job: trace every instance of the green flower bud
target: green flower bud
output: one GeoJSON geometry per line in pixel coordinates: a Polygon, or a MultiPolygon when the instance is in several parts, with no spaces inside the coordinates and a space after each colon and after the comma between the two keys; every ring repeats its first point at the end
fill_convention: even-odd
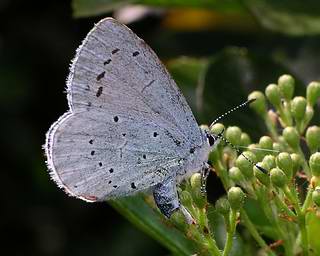
{"type": "Polygon", "coordinates": [[[280,90],[281,93],[286,100],[290,100],[292,98],[294,91],[294,86],[295,82],[292,76],[288,75],[284,74],[286,75],[279,76],[281,77],[278,80],[278,86],[280,90]]]}
{"type": "Polygon", "coordinates": [[[274,142],[273,145],[273,150],[280,152],[283,151],[283,147],[280,143],[276,142],[274,142]]]}
{"type": "Polygon", "coordinates": [[[269,110],[268,110],[267,114],[269,118],[269,121],[270,119],[272,125],[275,126],[276,126],[278,121],[278,117],[277,113],[276,113],[271,109],[269,110]]]}
{"type": "Polygon", "coordinates": [[[264,117],[267,112],[267,108],[266,101],[265,97],[263,93],[259,91],[254,91],[248,96],[248,100],[255,99],[256,99],[255,101],[250,104],[250,107],[258,114],[264,117]]]}
{"type": "Polygon", "coordinates": [[[260,148],[259,144],[252,144],[248,145],[248,151],[252,152],[255,156],[256,161],[258,161],[259,158],[259,160],[262,159],[264,156],[264,152],[261,150],[258,149],[260,148]]]}
{"type": "Polygon", "coordinates": [[[266,169],[267,170],[271,170],[271,169],[276,167],[275,157],[272,155],[267,155],[263,158],[263,162],[262,160],[264,166],[266,166],[265,170],[266,169]]]}
{"type": "Polygon", "coordinates": [[[242,173],[238,167],[233,167],[229,169],[229,176],[231,180],[237,184],[241,184],[240,183],[245,181],[245,178],[242,173]]]}
{"type": "Polygon", "coordinates": [[[244,193],[240,187],[231,187],[228,192],[228,200],[230,204],[230,207],[234,210],[238,211],[243,205],[246,197],[244,193]]]}
{"type": "Polygon", "coordinates": [[[248,150],[253,153],[255,153],[255,152],[258,146],[259,148],[259,145],[257,144],[249,144],[248,146],[248,150]]]}
{"type": "Polygon", "coordinates": [[[307,102],[305,98],[300,96],[296,96],[298,97],[294,97],[294,98],[291,102],[291,111],[292,115],[296,120],[300,121],[304,118],[306,110],[307,102]]]}
{"type": "Polygon", "coordinates": [[[311,82],[307,87],[307,97],[308,105],[309,103],[312,107],[317,101],[317,100],[320,96],[320,83],[318,82],[311,82]]]}
{"type": "Polygon", "coordinates": [[[266,87],[265,92],[266,96],[271,103],[277,108],[280,109],[281,107],[281,98],[280,91],[277,85],[275,84],[271,84],[266,87]]]}
{"type": "Polygon", "coordinates": [[[241,135],[240,141],[240,145],[243,146],[248,146],[251,142],[251,140],[248,134],[243,132],[241,135]]]}
{"type": "Polygon", "coordinates": [[[313,189],[314,188],[318,186],[320,186],[320,176],[312,176],[310,180],[310,185],[313,189]]]}
{"type": "Polygon", "coordinates": [[[241,140],[241,136],[242,132],[240,128],[236,126],[231,126],[227,128],[226,133],[226,139],[230,141],[233,145],[239,145],[241,140]]]}
{"type": "Polygon", "coordinates": [[[219,199],[218,199],[215,204],[215,209],[216,207],[217,212],[225,216],[226,215],[228,215],[230,210],[230,204],[228,200],[224,197],[223,197],[219,199]]]}
{"type": "Polygon", "coordinates": [[[273,168],[270,172],[270,178],[273,185],[277,187],[282,188],[287,184],[287,178],[284,172],[280,169],[276,167],[277,168],[273,168]]]}
{"type": "Polygon", "coordinates": [[[286,127],[283,131],[282,135],[283,135],[284,140],[294,149],[297,149],[299,146],[300,139],[299,135],[297,131],[294,127],[286,127]]]}
{"type": "MultiPolygon", "coordinates": [[[[254,175],[261,183],[267,187],[270,185],[270,179],[268,175],[262,172],[255,166],[253,167],[254,175]]],[[[266,163],[262,162],[258,162],[260,163],[257,163],[257,165],[265,169],[265,170],[269,170],[268,165],[266,163]]]]}
{"type": "Polygon", "coordinates": [[[193,189],[200,189],[201,187],[201,174],[199,173],[195,173],[191,176],[190,180],[191,186],[193,189]]]}
{"type": "Polygon", "coordinates": [[[307,105],[305,114],[303,122],[304,122],[304,126],[306,127],[308,125],[312,118],[314,114],[314,111],[312,106],[308,105],[307,105]]]}
{"type": "Polygon", "coordinates": [[[211,128],[211,132],[214,134],[218,134],[220,133],[225,129],[224,125],[220,123],[218,123],[214,124],[211,128]]]}
{"type": "Polygon", "coordinates": [[[320,176],[320,152],[317,152],[315,153],[310,156],[309,163],[310,168],[313,176],[320,176]]]}
{"type": "Polygon", "coordinates": [[[320,127],[316,126],[312,126],[308,128],[306,132],[306,140],[307,144],[311,151],[312,152],[313,152],[317,151],[320,146],[320,127]]]}
{"type": "Polygon", "coordinates": [[[293,172],[293,163],[290,154],[286,152],[281,152],[276,158],[276,162],[278,167],[284,172],[289,180],[292,178],[293,172]]]}
{"type": "Polygon", "coordinates": [[[300,155],[296,153],[292,153],[291,155],[290,153],[291,160],[292,158],[293,168],[293,175],[295,175],[295,174],[303,164],[303,160],[300,155]]]}
{"type": "Polygon", "coordinates": [[[312,199],[315,204],[315,205],[319,207],[320,205],[320,188],[318,185],[313,192],[312,195],[312,199]]]}
{"type": "Polygon", "coordinates": [[[239,168],[244,176],[249,179],[251,179],[253,176],[253,168],[252,163],[249,162],[246,158],[250,159],[251,161],[255,163],[256,162],[256,158],[255,154],[249,151],[245,151],[241,156],[240,154],[236,160],[235,165],[235,166],[239,168]]]}
{"type": "Polygon", "coordinates": [[[201,190],[201,182],[202,180],[201,175],[200,173],[196,173],[191,176],[190,181],[192,189],[191,193],[194,202],[198,208],[204,208],[207,202],[206,196],[205,196],[201,190]]]}
{"type": "Polygon", "coordinates": [[[259,141],[259,147],[263,148],[264,149],[271,149],[269,150],[273,149],[273,143],[272,139],[268,136],[262,136],[259,141]]]}

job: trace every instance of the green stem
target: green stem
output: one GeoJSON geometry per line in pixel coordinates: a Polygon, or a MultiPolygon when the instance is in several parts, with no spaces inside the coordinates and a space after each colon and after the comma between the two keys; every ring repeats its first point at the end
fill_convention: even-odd
{"type": "Polygon", "coordinates": [[[206,251],[208,251],[209,255],[216,256],[222,256],[221,252],[217,246],[215,240],[211,237],[209,232],[205,234],[193,225],[189,227],[193,238],[197,241],[197,243],[203,246],[206,251]]]}
{"type": "Polygon", "coordinates": [[[264,119],[266,126],[271,135],[272,138],[276,141],[278,141],[279,140],[277,131],[270,118],[267,113],[266,115],[265,113],[264,119]]]}
{"type": "Polygon", "coordinates": [[[305,213],[303,213],[300,207],[298,196],[295,189],[294,188],[290,189],[289,188],[287,185],[283,190],[288,199],[290,200],[293,205],[295,210],[297,214],[298,225],[299,225],[301,237],[301,246],[303,251],[303,255],[306,256],[308,256],[308,239],[306,227],[305,217],[305,213]]]}
{"type": "Polygon", "coordinates": [[[206,238],[206,239],[208,250],[209,251],[211,255],[216,256],[222,256],[221,252],[217,245],[215,240],[211,238],[211,237],[209,234],[205,236],[206,238]]]}
{"type": "Polygon", "coordinates": [[[286,125],[287,126],[292,126],[292,120],[290,112],[285,108],[282,105],[278,108],[277,109],[279,112],[280,117],[282,120],[286,125]]]}
{"type": "Polygon", "coordinates": [[[307,209],[312,205],[312,194],[314,190],[313,188],[309,187],[304,203],[302,207],[302,213],[305,214],[306,214],[307,209]]]}
{"type": "Polygon", "coordinates": [[[236,227],[236,223],[237,213],[235,210],[231,209],[229,217],[230,221],[228,222],[230,223],[229,228],[227,231],[226,243],[225,244],[223,252],[223,256],[225,256],[229,255],[229,253],[232,247],[233,238],[235,231],[236,227]]]}
{"type": "Polygon", "coordinates": [[[228,191],[229,188],[231,187],[230,180],[228,176],[228,172],[227,171],[224,167],[220,160],[219,160],[214,163],[215,172],[216,171],[221,180],[225,190],[228,191]]]}
{"type": "Polygon", "coordinates": [[[297,147],[299,148],[295,150],[296,152],[297,153],[298,153],[303,160],[303,169],[305,173],[308,177],[309,178],[311,177],[311,173],[306,159],[305,156],[300,147],[297,147]]]}
{"type": "Polygon", "coordinates": [[[275,195],[274,200],[275,198],[275,202],[278,207],[281,211],[285,212],[285,213],[287,216],[292,218],[296,220],[297,217],[295,213],[290,210],[287,205],[283,202],[284,201],[280,199],[278,194],[277,193],[273,194],[275,195]]]}
{"type": "Polygon", "coordinates": [[[286,233],[280,223],[277,215],[276,217],[269,201],[266,197],[267,195],[267,191],[263,191],[259,190],[257,192],[258,197],[258,201],[259,201],[262,208],[271,225],[273,226],[279,235],[279,238],[283,240],[284,242],[283,246],[284,246],[285,251],[285,255],[289,256],[293,255],[292,246],[291,242],[290,241],[287,237],[286,233]]]}
{"type": "Polygon", "coordinates": [[[217,248],[216,242],[211,234],[208,223],[208,221],[205,208],[200,209],[196,208],[195,209],[195,215],[198,223],[197,230],[198,234],[197,237],[201,239],[198,239],[198,240],[200,244],[204,244],[210,255],[217,256],[221,256],[221,252],[218,247],[217,248]]]}
{"type": "Polygon", "coordinates": [[[256,241],[261,248],[266,251],[266,253],[270,256],[275,256],[275,253],[272,251],[270,249],[266,243],[262,238],[258,232],[256,228],[249,218],[247,214],[244,209],[241,209],[241,220],[244,225],[247,228],[251,235],[256,241]]]}

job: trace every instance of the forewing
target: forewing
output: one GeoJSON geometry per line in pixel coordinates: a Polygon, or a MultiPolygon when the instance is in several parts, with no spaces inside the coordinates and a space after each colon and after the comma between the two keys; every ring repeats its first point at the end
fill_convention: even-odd
{"type": "MultiPolygon", "coordinates": [[[[143,106],[136,106],[146,111],[156,113],[160,123],[163,120],[174,125],[179,131],[187,137],[191,144],[198,145],[202,142],[199,128],[188,104],[173,80],[163,65],[155,54],[145,42],[134,34],[130,29],[111,18],[106,18],[98,23],[90,33],[79,48],[74,62],[71,68],[71,72],[68,80],[69,102],[73,112],[80,112],[87,109],[88,105],[97,108],[102,108],[109,111],[111,105],[122,105],[131,98],[135,98],[128,103],[134,104],[137,97],[144,102],[143,106]],[[113,91],[117,92],[116,96],[113,91]]],[[[128,109],[131,109],[132,105],[128,104],[128,109]]]]}
{"type": "Polygon", "coordinates": [[[47,135],[46,151],[52,175],[56,182],[71,194],[88,201],[93,201],[130,194],[147,188],[162,181],[167,174],[179,168],[180,162],[188,153],[190,148],[202,145],[200,131],[192,113],[184,98],[164,67],[150,48],[130,30],[111,18],[101,20],[88,35],[78,50],[76,57],[72,65],[68,83],[68,100],[70,108],[70,112],[61,117],[51,128],[47,135]]]}

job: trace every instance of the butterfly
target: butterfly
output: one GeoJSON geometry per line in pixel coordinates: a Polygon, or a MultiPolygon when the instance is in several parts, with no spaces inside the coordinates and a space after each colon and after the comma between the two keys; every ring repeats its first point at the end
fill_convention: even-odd
{"type": "Polygon", "coordinates": [[[219,136],[199,127],[191,110],[184,97],[164,66],[148,45],[127,27],[112,18],[105,18],[95,25],[81,44],[72,63],[67,83],[67,95],[69,110],[52,125],[46,136],[45,150],[48,166],[52,179],[69,194],[89,202],[101,201],[131,195],[151,188],[156,203],[161,212],[168,218],[177,210],[181,210],[188,222],[192,222],[192,216],[180,203],[176,185],[194,173],[208,169],[208,156],[219,141],[219,136]]]}

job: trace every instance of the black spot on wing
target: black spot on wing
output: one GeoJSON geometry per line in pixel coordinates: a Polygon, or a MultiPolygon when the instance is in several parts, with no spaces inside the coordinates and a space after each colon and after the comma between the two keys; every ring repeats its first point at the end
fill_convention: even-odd
{"type": "Polygon", "coordinates": [[[89,142],[89,144],[93,144],[93,139],[90,139],[89,142]]]}
{"type": "Polygon", "coordinates": [[[95,153],[94,149],[93,152],[92,150],[90,154],[93,156],[95,153]]]}
{"type": "Polygon", "coordinates": [[[102,93],[103,89],[103,88],[104,87],[100,86],[97,91],[96,96],[96,97],[100,97],[102,93]]]}
{"type": "Polygon", "coordinates": [[[156,133],[155,131],[153,134],[153,137],[157,137],[158,135],[157,131],[156,133]]]}
{"type": "Polygon", "coordinates": [[[131,188],[134,189],[136,189],[137,188],[135,184],[135,183],[132,182],[131,184],[131,188]]]}
{"type": "Polygon", "coordinates": [[[102,162],[100,162],[98,163],[100,167],[102,166],[102,162]]]}
{"type": "Polygon", "coordinates": [[[111,51],[113,52],[110,53],[114,54],[118,52],[119,51],[121,50],[117,48],[111,51]]]}
{"type": "Polygon", "coordinates": [[[144,153],[142,157],[144,158],[142,159],[146,159],[146,155],[144,153]]]}
{"type": "Polygon", "coordinates": [[[110,63],[111,61],[111,59],[109,59],[103,62],[105,63],[102,64],[106,65],[110,63]]]}
{"type": "Polygon", "coordinates": [[[119,120],[118,116],[115,116],[114,118],[114,122],[118,122],[119,120]]]}
{"type": "Polygon", "coordinates": [[[139,55],[140,53],[138,51],[134,51],[136,52],[133,52],[132,56],[133,54],[133,58],[134,57],[139,55]]]}
{"type": "Polygon", "coordinates": [[[98,75],[96,79],[98,81],[100,81],[105,75],[105,71],[104,71],[98,75]]]}
{"type": "Polygon", "coordinates": [[[114,169],[113,171],[113,168],[110,168],[109,171],[111,173],[113,173],[114,169]]]}

